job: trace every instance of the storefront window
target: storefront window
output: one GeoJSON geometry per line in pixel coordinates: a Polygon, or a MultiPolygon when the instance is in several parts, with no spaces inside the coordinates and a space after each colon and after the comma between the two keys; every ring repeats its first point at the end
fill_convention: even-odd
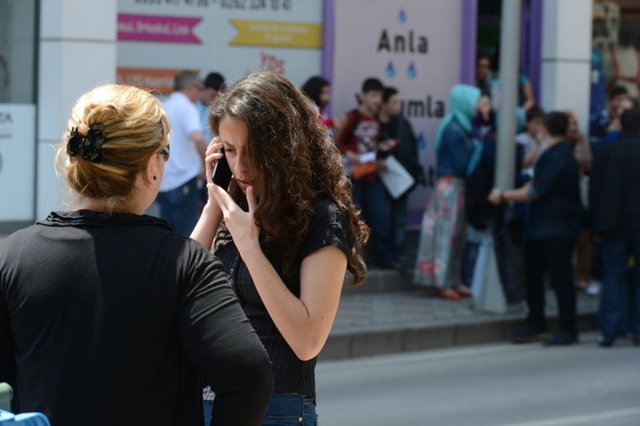
{"type": "Polygon", "coordinates": [[[597,111],[606,108],[607,93],[618,86],[626,88],[630,97],[637,100],[640,94],[640,3],[636,0],[596,0],[593,5],[592,96],[592,111],[597,111]]]}
{"type": "MultiPolygon", "coordinates": [[[[521,6],[519,52],[520,86],[519,101],[520,106],[526,105],[531,106],[539,96],[540,67],[541,51],[541,0],[523,0],[521,6]],[[525,89],[529,95],[524,95],[525,89]],[[528,84],[528,89],[523,87],[528,84]]],[[[489,73],[496,75],[499,71],[499,55],[501,34],[502,0],[478,0],[477,37],[477,53],[478,59],[476,75],[480,88],[487,94],[491,95],[490,84],[483,83],[486,66],[490,67],[489,73]]]]}
{"type": "Polygon", "coordinates": [[[34,103],[35,91],[35,50],[36,37],[35,24],[36,0],[0,0],[0,103],[34,103]]]}
{"type": "Polygon", "coordinates": [[[37,0],[0,0],[0,229],[0,234],[5,234],[34,221],[34,209],[35,155],[36,150],[35,121],[36,76],[35,72],[37,32],[36,20],[38,4],[37,0]]]}

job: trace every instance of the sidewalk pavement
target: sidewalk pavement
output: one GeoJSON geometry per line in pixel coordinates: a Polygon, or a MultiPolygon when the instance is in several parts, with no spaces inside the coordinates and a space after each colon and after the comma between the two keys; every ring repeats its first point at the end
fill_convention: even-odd
{"type": "MultiPolygon", "coordinates": [[[[397,272],[372,270],[370,278],[361,287],[347,288],[343,293],[336,319],[328,340],[320,356],[322,360],[358,357],[469,344],[475,344],[509,340],[509,336],[522,326],[527,311],[524,304],[510,307],[509,312],[502,315],[476,311],[470,298],[452,301],[428,297],[428,290],[408,285],[410,277],[397,272]],[[380,289],[385,281],[392,290],[380,289]],[[374,288],[368,290],[369,280],[373,282],[374,288]]],[[[593,330],[597,328],[596,318],[598,299],[578,292],[577,306],[580,331],[593,330]]],[[[557,315],[555,295],[548,289],[546,299],[550,330],[555,330],[557,315]]]]}

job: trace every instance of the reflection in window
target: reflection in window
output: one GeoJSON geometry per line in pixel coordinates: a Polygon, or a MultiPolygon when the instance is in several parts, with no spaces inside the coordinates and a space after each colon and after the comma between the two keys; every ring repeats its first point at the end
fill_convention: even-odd
{"type": "Polygon", "coordinates": [[[36,0],[0,0],[0,103],[21,103],[30,104],[35,103],[35,76],[36,10],[37,4],[36,0]]]}

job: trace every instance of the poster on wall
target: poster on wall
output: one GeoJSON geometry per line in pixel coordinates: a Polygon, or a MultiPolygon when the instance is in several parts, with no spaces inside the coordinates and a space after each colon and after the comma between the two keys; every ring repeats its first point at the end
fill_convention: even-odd
{"type": "Polygon", "coordinates": [[[319,74],[321,66],[322,28],[322,0],[118,0],[118,22],[117,77],[119,82],[155,89],[164,94],[171,93],[173,77],[177,71],[186,69],[199,71],[202,77],[213,71],[223,74],[229,83],[251,72],[266,69],[285,75],[299,86],[310,76],[319,74]]]}
{"type": "Polygon", "coordinates": [[[0,222],[28,222],[33,221],[34,211],[35,146],[35,105],[19,104],[0,104],[0,201],[0,222]]]}
{"type": "MultiPolygon", "coordinates": [[[[334,115],[340,116],[356,107],[356,95],[360,90],[362,82],[369,77],[377,77],[387,86],[398,88],[402,103],[403,113],[410,121],[418,138],[420,160],[427,171],[433,171],[434,161],[433,141],[438,123],[447,111],[447,98],[450,87],[460,81],[462,1],[420,0],[335,0],[334,5],[334,47],[332,80],[332,106],[334,115]],[[354,23],[366,10],[366,24],[358,25],[355,30],[354,23]]],[[[410,206],[411,210],[423,210],[429,189],[419,187],[411,193],[410,206]]]]}

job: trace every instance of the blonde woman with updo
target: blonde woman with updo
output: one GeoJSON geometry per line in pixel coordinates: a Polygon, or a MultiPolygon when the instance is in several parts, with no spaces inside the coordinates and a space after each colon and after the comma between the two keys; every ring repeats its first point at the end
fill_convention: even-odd
{"type": "Polygon", "coordinates": [[[213,425],[258,425],[271,396],[272,374],[268,356],[242,309],[219,260],[195,242],[172,231],[164,221],[143,214],[156,197],[169,151],[167,117],[158,100],[143,90],[127,86],[105,84],[81,96],[74,107],[57,156],[58,169],[75,195],[73,210],[53,212],[47,218],[6,238],[0,245],[0,382],[8,382],[16,391],[12,409],[16,412],[37,411],[45,413],[54,425],[202,425],[202,383],[211,386],[217,396],[213,425]]]}

